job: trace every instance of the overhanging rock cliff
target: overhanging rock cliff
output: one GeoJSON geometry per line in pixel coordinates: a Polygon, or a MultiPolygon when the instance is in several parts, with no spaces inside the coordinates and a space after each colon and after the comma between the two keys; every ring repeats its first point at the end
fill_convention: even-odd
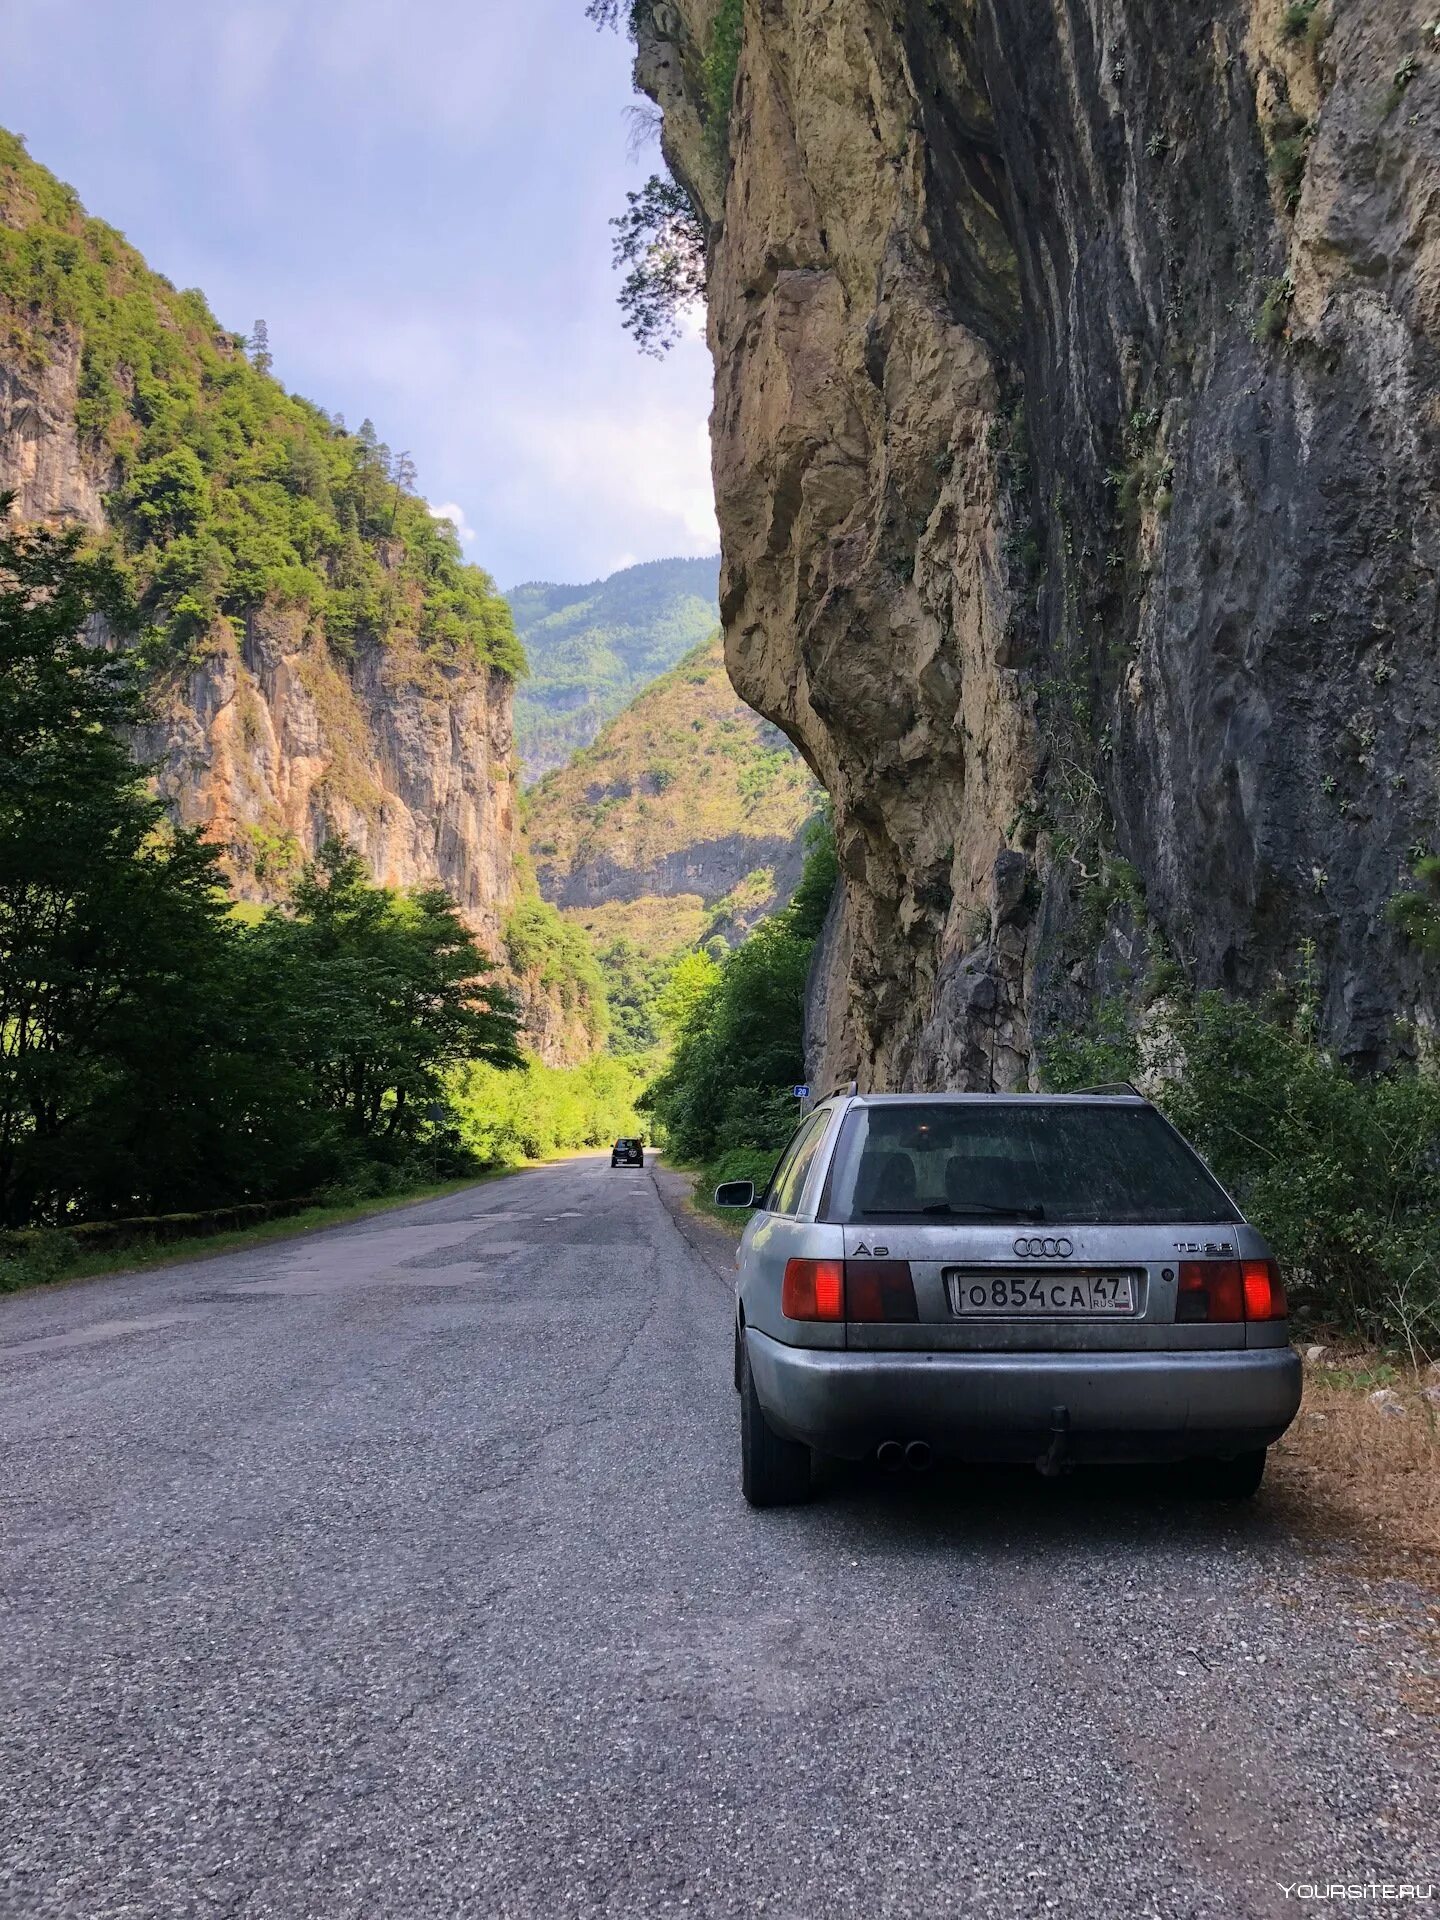
{"type": "Polygon", "coordinates": [[[815,1080],[1016,1087],[1036,1077],[1047,1027],[1075,1024],[1102,995],[1138,1002],[1170,978],[1256,996],[1313,955],[1327,1034],[1361,1064],[1425,1044],[1434,1009],[1416,958],[1385,916],[1413,861],[1437,843],[1437,416],[1439,43],[1399,1],[1162,7],[1136,0],[746,0],[728,129],[718,94],[714,0],[641,0],[636,77],[664,109],[666,153],[709,225],[714,461],[722,535],[727,662],[739,692],[792,736],[834,796],[845,902],[823,947],[812,1012],[815,1080]]]}

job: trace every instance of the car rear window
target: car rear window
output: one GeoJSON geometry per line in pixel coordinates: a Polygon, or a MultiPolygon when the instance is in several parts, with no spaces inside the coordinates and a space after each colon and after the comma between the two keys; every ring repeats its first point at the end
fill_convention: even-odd
{"type": "Polygon", "coordinates": [[[985,1218],[1127,1223],[1233,1223],[1239,1216],[1197,1156],[1152,1108],[1100,1101],[1093,1103],[912,1104],[857,1109],[846,1118],[834,1162],[824,1214],[830,1220],[985,1218]]]}

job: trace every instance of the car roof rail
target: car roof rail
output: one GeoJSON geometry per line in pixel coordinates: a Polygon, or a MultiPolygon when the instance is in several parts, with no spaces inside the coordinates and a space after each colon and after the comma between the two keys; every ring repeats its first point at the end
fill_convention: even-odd
{"type": "Polygon", "coordinates": [[[1089,1086],[1070,1089],[1070,1093],[1077,1095],[1126,1094],[1142,1099],[1148,1098],[1128,1079],[1089,1086]]]}
{"type": "Polygon", "coordinates": [[[847,1083],[835,1088],[825,1098],[832,1098],[846,1096],[852,1097],[858,1095],[858,1082],[853,1079],[847,1083]]]}

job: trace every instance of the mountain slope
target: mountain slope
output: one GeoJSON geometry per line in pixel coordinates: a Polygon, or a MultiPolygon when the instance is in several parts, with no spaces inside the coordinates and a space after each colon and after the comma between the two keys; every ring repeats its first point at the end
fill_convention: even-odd
{"type": "Polygon", "coordinates": [[[462,563],[453,531],[412,492],[413,468],[391,457],[367,422],[357,435],[285,390],[217,323],[199,292],[178,292],[7,134],[0,133],[0,483],[22,520],[83,523],[108,540],[125,566],[151,678],[155,719],[138,744],[175,816],[218,842],[237,894],[261,902],[281,896],[298,861],[336,833],[362,851],[378,879],[394,885],[441,883],[495,947],[513,889],[512,681],[523,660],[507,606],[483,571],[462,563]]]}
{"type": "Polygon", "coordinates": [[[526,648],[531,670],[516,700],[516,727],[523,777],[528,784],[593,740],[606,719],[619,712],[639,688],[670,668],[718,625],[717,559],[664,559],[627,568],[604,580],[578,586],[531,583],[514,588],[508,596],[518,634],[526,648]]]}
{"type": "Polygon", "coordinates": [[[789,899],[803,867],[802,830],[817,808],[819,790],[788,740],[740,701],[726,678],[718,632],[640,694],[561,770],[547,775],[527,803],[527,835],[542,894],[591,933],[602,953],[626,939],[647,959],[662,957],[716,933],[734,939],[760,914],[789,899]]]}

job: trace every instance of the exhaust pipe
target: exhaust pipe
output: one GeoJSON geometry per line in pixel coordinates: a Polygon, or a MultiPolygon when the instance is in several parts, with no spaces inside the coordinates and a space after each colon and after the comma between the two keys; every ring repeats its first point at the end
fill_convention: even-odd
{"type": "Polygon", "coordinates": [[[1064,1469],[1068,1453],[1070,1420],[1068,1408],[1063,1405],[1053,1408],[1049,1446],[1035,1463],[1038,1471],[1043,1477],[1051,1478],[1059,1476],[1064,1469]]]}
{"type": "Polygon", "coordinates": [[[904,1454],[905,1463],[912,1472],[922,1473],[928,1470],[932,1463],[932,1450],[930,1444],[922,1440],[914,1440],[905,1447],[904,1454]]]}
{"type": "Polygon", "coordinates": [[[895,1440],[888,1440],[879,1444],[876,1453],[877,1464],[884,1470],[891,1473],[898,1472],[904,1464],[906,1455],[901,1443],[895,1440]]]}

